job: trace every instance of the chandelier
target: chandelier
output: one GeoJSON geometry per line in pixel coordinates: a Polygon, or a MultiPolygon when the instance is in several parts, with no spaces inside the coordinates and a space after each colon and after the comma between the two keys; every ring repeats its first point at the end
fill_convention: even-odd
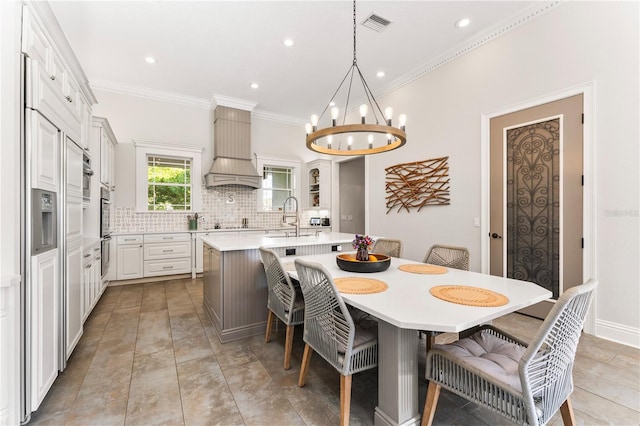
{"type": "Polygon", "coordinates": [[[403,146],[406,142],[405,126],[407,117],[403,114],[398,116],[398,127],[393,127],[393,111],[392,107],[386,107],[383,112],[368,85],[357,63],[356,50],[356,0],[353,4],[353,61],[344,77],[320,116],[315,114],[311,116],[311,122],[305,125],[307,149],[324,154],[349,156],[374,154],[390,151],[403,146]],[[349,101],[351,97],[351,91],[354,80],[359,80],[362,85],[366,102],[359,107],[361,122],[354,124],[346,124],[346,117],[349,107],[349,101]],[[339,125],[340,109],[336,104],[336,99],[346,81],[349,82],[341,121],[339,125]],[[318,123],[327,111],[331,113],[331,125],[325,128],[318,128],[318,123]],[[371,110],[372,122],[367,123],[367,114],[371,110]]]}

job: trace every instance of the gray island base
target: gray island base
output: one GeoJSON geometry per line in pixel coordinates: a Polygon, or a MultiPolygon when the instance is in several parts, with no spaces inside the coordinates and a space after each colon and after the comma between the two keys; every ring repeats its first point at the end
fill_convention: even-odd
{"type": "Polygon", "coordinates": [[[348,251],[352,250],[353,234],[331,233],[321,233],[317,236],[291,237],[270,237],[259,235],[247,235],[211,236],[202,238],[204,244],[203,299],[204,308],[219,338],[222,343],[265,333],[267,314],[267,283],[258,248],[264,246],[274,250],[281,257],[306,255],[348,251]]]}

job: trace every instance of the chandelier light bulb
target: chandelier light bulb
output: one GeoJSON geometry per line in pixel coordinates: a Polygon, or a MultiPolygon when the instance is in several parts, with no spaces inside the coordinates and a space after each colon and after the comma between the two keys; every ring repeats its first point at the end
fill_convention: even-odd
{"type": "Polygon", "coordinates": [[[374,146],[373,145],[374,136],[371,134],[369,135],[368,136],[369,149],[370,149],[374,146]]]}
{"type": "Polygon", "coordinates": [[[317,129],[319,117],[315,114],[312,114],[310,118],[313,131],[315,132],[317,129]]]}
{"type": "Polygon", "coordinates": [[[351,150],[353,139],[352,135],[351,137],[350,135],[348,138],[348,150],[351,150]]]}
{"type": "Polygon", "coordinates": [[[390,145],[392,140],[392,135],[390,134],[385,135],[387,136],[387,144],[390,145]]]}
{"type": "Polygon", "coordinates": [[[359,109],[361,117],[362,121],[361,119],[362,124],[365,124],[365,120],[368,110],[368,106],[365,104],[361,104],[363,105],[360,105],[359,109]]]}
{"type": "Polygon", "coordinates": [[[312,131],[312,125],[310,123],[306,123],[305,126],[305,130],[307,135],[309,135],[312,131]]]}
{"type": "Polygon", "coordinates": [[[327,146],[330,150],[332,146],[332,142],[333,136],[329,135],[327,138],[327,146]]]}
{"type": "Polygon", "coordinates": [[[402,130],[404,131],[405,129],[407,117],[406,114],[400,114],[398,118],[399,120],[399,125],[401,129],[402,130]]]}
{"type": "Polygon", "coordinates": [[[331,111],[332,125],[335,126],[336,126],[336,122],[339,115],[339,108],[334,106],[334,107],[331,108],[330,113],[331,111]]]}
{"type": "Polygon", "coordinates": [[[393,109],[392,107],[386,107],[384,111],[385,117],[387,121],[387,125],[390,126],[392,125],[393,109]]]}

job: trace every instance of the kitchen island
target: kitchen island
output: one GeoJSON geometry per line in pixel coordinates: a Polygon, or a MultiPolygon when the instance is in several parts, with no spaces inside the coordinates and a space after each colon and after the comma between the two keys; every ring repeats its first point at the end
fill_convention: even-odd
{"type": "Polygon", "coordinates": [[[258,248],[264,246],[273,250],[281,257],[289,256],[319,254],[352,250],[353,234],[326,232],[316,235],[293,237],[243,234],[235,235],[212,235],[202,238],[204,245],[203,302],[204,309],[212,323],[222,343],[264,333],[267,319],[267,283],[258,248]]]}

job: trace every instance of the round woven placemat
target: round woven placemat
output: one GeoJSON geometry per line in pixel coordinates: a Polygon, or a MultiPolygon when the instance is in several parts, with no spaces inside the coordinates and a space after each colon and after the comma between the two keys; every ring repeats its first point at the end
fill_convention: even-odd
{"type": "Polygon", "coordinates": [[[404,264],[397,267],[399,268],[397,269],[407,272],[419,274],[444,274],[448,272],[447,268],[440,266],[433,265],[427,264],[404,264]]]}
{"type": "Polygon", "coordinates": [[[283,269],[288,272],[296,271],[295,265],[294,262],[286,262],[284,263],[283,264],[283,269]]]}
{"type": "Polygon", "coordinates": [[[388,285],[382,281],[376,279],[355,277],[343,277],[334,279],[337,288],[340,293],[353,294],[370,294],[382,292],[388,289],[388,285]]]}
{"type": "Polygon", "coordinates": [[[475,287],[459,285],[447,285],[445,286],[437,286],[430,289],[430,293],[437,298],[450,302],[458,304],[481,307],[495,307],[507,304],[509,300],[506,296],[486,289],[475,287]]]}

